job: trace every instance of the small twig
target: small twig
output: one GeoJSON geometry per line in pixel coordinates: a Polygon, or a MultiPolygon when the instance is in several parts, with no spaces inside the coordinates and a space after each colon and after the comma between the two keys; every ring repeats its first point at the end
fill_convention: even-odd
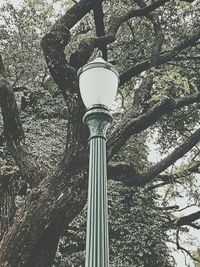
{"type": "Polygon", "coordinates": [[[200,226],[193,223],[191,223],[188,225],[198,230],[200,230],[200,226]]]}
{"type": "Polygon", "coordinates": [[[182,251],[183,253],[183,251],[187,253],[194,261],[199,262],[199,260],[192,255],[189,251],[180,245],[179,240],[179,233],[180,229],[178,229],[176,233],[176,241],[177,249],[182,251]]]}
{"type": "Polygon", "coordinates": [[[46,71],[45,72],[42,78],[41,83],[41,87],[44,87],[44,83],[46,78],[48,74],[46,71]]]}
{"type": "Polygon", "coordinates": [[[172,205],[174,206],[162,207],[155,207],[155,209],[160,210],[167,210],[165,211],[170,210],[179,209],[179,206],[177,205],[172,205]]]}
{"type": "Polygon", "coordinates": [[[180,212],[188,208],[195,206],[195,204],[191,204],[193,205],[187,205],[187,206],[183,208],[178,210],[180,212]]]}
{"type": "Polygon", "coordinates": [[[13,87],[16,85],[24,73],[25,71],[26,70],[22,70],[19,75],[16,79],[12,86],[13,87]]]}
{"type": "Polygon", "coordinates": [[[192,161],[194,161],[199,154],[200,154],[200,150],[197,144],[195,147],[197,149],[197,153],[195,154],[191,160],[192,161]]]}

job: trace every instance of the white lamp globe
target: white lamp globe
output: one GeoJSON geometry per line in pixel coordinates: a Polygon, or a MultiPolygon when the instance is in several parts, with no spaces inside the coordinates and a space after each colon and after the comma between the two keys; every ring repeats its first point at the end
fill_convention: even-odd
{"type": "Polygon", "coordinates": [[[99,104],[104,105],[110,108],[113,103],[116,96],[119,82],[119,75],[117,71],[114,66],[104,60],[100,56],[93,61],[89,63],[84,66],[78,71],[80,92],[82,99],[86,107],[89,108],[94,105],[98,105],[99,104]]]}

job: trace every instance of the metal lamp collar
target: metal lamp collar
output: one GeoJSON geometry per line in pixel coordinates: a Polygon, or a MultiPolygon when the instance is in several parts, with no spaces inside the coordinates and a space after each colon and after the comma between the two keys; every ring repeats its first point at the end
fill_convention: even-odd
{"type": "Polygon", "coordinates": [[[108,107],[104,105],[100,104],[97,104],[93,105],[89,108],[88,109],[86,113],[83,118],[83,122],[86,124],[88,120],[95,118],[98,116],[102,117],[102,119],[109,121],[107,122],[112,122],[113,119],[108,107]]]}
{"type": "Polygon", "coordinates": [[[83,73],[83,72],[92,68],[103,68],[108,69],[112,71],[118,76],[119,76],[119,74],[117,70],[115,69],[113,65],[105,61],[104,62],[96,61],[92,61],[85,65],[81,68],[78,71],[78,75],[77,73],[78,77],[83,73]]]}
{"type": "Polygon", "coordinates": [[[87,111],[83,118],[84,125],[85,124],[87,124],[90,130],[90,135],[89,139],[100,137],[106,140],[106,132],[109,124],[112,122],[113,118],[110,112],[108,107],[104,105],[100,104],[94,104],[96,105],[92,105],[87,111]]]}

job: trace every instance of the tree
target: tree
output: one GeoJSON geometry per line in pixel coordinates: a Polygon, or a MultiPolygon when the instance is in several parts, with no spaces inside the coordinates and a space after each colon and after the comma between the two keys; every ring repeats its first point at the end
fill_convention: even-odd
{"type": "MultiPolygon", "coordinates": [[[[7,163],[2,161],[1,188],[1,207],[8,207],[2,219],[2,225],[6,225],[0,233],[4,236],[1,243],[0,256],[1,266],[52,266],[59,241],[64,229],[69,236],[70,225],[83,209],[87,199],[87,186],[88,152],[87,146],[88,131],[82,123],[82,119],[85,109],[80,97],[76,73],[79,67],[87,63],[96,47],[102,49],[104,57],[117,66],[120,71],[119,105],[118,112],[114,115],[115,121],[108,137],[107,147],[109,179],[129,187],[128,191],[141,190],[134,188],[143,187],[147,191],[177,183],[185,184],[192,180],[192,185],[196,182],[192,175],[199,172],[198,152],[196,148],[200,139],[200,130],[198,126],[200,92],[198,72],[199,66],[199,46],[200,30],[198,26],[198,3],[189,1],[170,2],[166,0],[159,0],[154,3],[135,0],[133,4],[126,0],[117,2],[81,0],[67,7],[67,12],[54,20],[52,6],[42,1],[25,1],[27,6],[18,11],[11,5],[7,5],[4,18],[6,22],[1,27],[3,39],[1,43],[2,55],[0,62],[0,102],[3,121],[1,139],[1,145],[6,145],[3,153],[10,157],[7,163]],[[39,148],[35,149],[36,142],[30,141],[31,135],[26,142],[30,118],[40,118],[34,125],[36,130],[44,125],[45,120],[50,123],[45,129],[45,133],[54,125],[54,139],[58,135],[64,136],[63,129],[67,130],[65,141],[60,142],[57,153],[49,153],[52,157],[61,153],[61,146],[66,145],[56,168],[54,158],[46,164],[38,155],[39,148]],[[146,152],[137,157],[139,148],[131,143],[133,137],[143,134],[142,144],[151,133],[157,132],[162,152],[171,151],[156,164],[147,163],[146,152]],[[25,182],[31,193],[26,196],[24,204],[15,211],[14,198],[21,187],[16,181],[25,182]],[[191,156],[185,165],[172,172],[163,173],[179,159],[185,156],[189,152],[191,156]],[[42,35],[41,46],[48,69],[43,63],[37,37],[42,35]],[[124,149],[127,156],[124,162],[120,156],[124,149]],[[146,164],[138,164],[142,156],[146,164]],[[16,53],[18,45],[23,53],[16,53]],[[92,15],[90,10],[94,10],[94,22],[92,15]],[[44,104],[53,107],[45,109],[44,104]],[[7,197],[11,196],[8,206],[7,197]],[[32,21],[38,22],[32,27],[32,21]],[[12,16],[5,16],[9,11],[12,16]],[[14,27],[7,27],[13,23],[14,27]],[[32,28],[33,35],[29,35],[32,28]],[[53,85],[53,80],[57,86],[53,85]]],[[[175,219],[166,212],[163,233],[170,228],[179,230],[184,226],[199,228],[195,221],[200,218],[200,211],[175,219]]],[[[132,264],[145,264],[142,253],[139,261],[132,264]]],[[[157,209],[170,210],[166,205],[157,209]]],[[[177,249],[182,249],[177,237],[177,249]]],[[[118,187],[119,196],[124,191],[118,187]]],[[[152,194],[151,199],[156,198],[156,194],[152,194]]],[[[126,209],[130,200],[126,199],[126,209]]],[[[161,263],[152,262],[149,266],[161,263]]],[[[167,250],[164,246],[160,253],[167,250]]],[[[160,231],[159,227],[154,232],[160,231]]],[[[152,206],[156,204],[154,199],[152,206]]],[[[45,148],[50,146],[46,143],[45,148]]]]}

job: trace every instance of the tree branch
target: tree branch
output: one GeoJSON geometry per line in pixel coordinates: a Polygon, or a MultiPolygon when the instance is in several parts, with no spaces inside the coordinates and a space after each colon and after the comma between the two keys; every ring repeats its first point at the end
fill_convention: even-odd
{"type": "Polygon", "coordinates": [[[146,77],[143,78],[142,81],[141,85],[136,89],[134,94],[132,106],[133,117],[135,117],[143,113],[148,110],[149,106],[148,100],[151,98],[151,92],[153,85],[153,75],[149,72],[146,77]]]}
{"type": "Polygon", "coordinates": [[[79,45],[76,51],[70,56],[70,60],[69,63],[71,66],[77,70],[85,64],[87,63],[87,61],[92,54],[95,47],[97,47],[103,49],[103,47],[106,47],[106,45],[115,41],[115,37],[110,35],[106,35],[108,36],[98,37],[93,37],[82,40],[79,45]]]}
{"type": "MultiPolygon", "coordinates": [[[[98,47],[100,49],[105,50],[107,44],[114,42],[117,31],[122,23],[133,17],[144,16],[148,14],[152,11],[159,7],[169,0],[159,0],[151,5],[141,9],[137,10],[131,9],[126,13],[121,16],[114,16],[111,18],[111,22],[109,22],[110,27],[106,36],[105,37],[105,32],[103,24],[103,12],[101,8],[101,1],[97,3],[95,2],[94,8],[94,12],[96,29],[96,33],[99,38],[91,38],[81,41],[78,48],[76,52],[71,55],[70,60],[70,65],[77,69],[82,66],[86,63],[86,59],[84,58],[89,58],[94,48],[94,47],[98,47]]],[[[156,29],[156,33],[158,33],[158,28],[156,25],[155,31],[156,29]]],[[[157,40],[158,38],[158,34],[156,38],[157,40]]],[[[107,56],[107,51],[106,54],[107,56]]]]}
{"type": "Polygon", "coordinates": [[[187,225],[191,225],[191,223],[193,223],[195,221],[200,219],[200,211],[197,211],[197,212],[184,216],[180,218],[175,221],[175,225],[179,227],[182,226],[187,225]]]}
{"type": "Polygon", "coordinates": [[[132,109],[127,112],[123,117],[123,121],[120,122],[118,126],[113,133],[109,135],[107,144],[108,148],[108,158],[110,158],[121,149],[121,148],[132,135],[139,133],[147,129],[156,122],[164,115],[170,114],[177,109],[178,109],[190,104],[197,103],[200,101],[200,92],[188,96],[176,99],[166,99],[159,102],[143,114],[135,118],[134,114],[132,109]]]}
{"type": "Polygon", "coordinates": [[[139,17],[148,15],[151,12],[163,5],[170,0],[158,0],[152,4],[143,8],[136,10],[132,8],[125,13],[120,16],[118,15],[111,17],[109,24],[110,26],[108,30],[108,35],[116,35],[117,32],[121,24],[134,17],[139,17]]]}
{"type": "MultiPolygon", "coordinates": [[[[152,49],[151,57],[150,62],[150,67],[151,67],[155,66],[158,61],[161,49],[163,43],[164,37],[162,30],[160,19],[157,13],[158,12],[153,12],[146,15],[146,16],[152,23],[154,28],[155,36],[154,43],[152,49]]],[[[140,7],[141,8],[147,8],[147,4],[142,0],[135,0],[136,2],[140,7]]]]}
{"type": "Polygon", "coordinates": [[[149,182],[159,174],[165,170],[192,149],[200,140],[200,129],[198,129],[181,145],[173,150],[173,152],[171,153],[159,162],[157,163],[153,166],[149,168],[150,169],[146,172],[136,177],[135,182],[140,186],[145,184],[149,182]]]}
{"type": "MultiPolygon", "coordinates": [[[[79,90],[77,74],[77,70],[69,64],[67,60],[66,61],[65,48],[70,40],[70,29],[89,12],[92,8],[92,1],[88,0],[82,0],[74,5],[59,19],[55,23],[49,32],[42,38],[41,45],[48,67],[53,78],[62,93],[67,105],[68,109],[68,119],[67,140],[68,144],[71,142],[77,142],[86,143],[86,138],[84,138],[84,133],[86,133],[85,127],[83,127],[82,118],[85,112],[85,108],[81,99],[79,90]]],[[[86,63],[87,59],[91,54],[93,50],[92,46],[87,44],[80,47],[81,51],[84,50],[84,54],[81,59],[81,63],[86,63]]],[[[79,66],[79,56],[74,65],[79,66]]]]}
{"type": "Polygon", "coordinates": [[[200,230],[200,226],[193,223],[191,223],[188,225],[198,230],[200,230]]]}
{"type": "Polygon", "coordinates": [[[52,76],[54,80],[57,84],[63,95],[66,101],[68,101],[69,93],[78,93],[78,82],[76,72],[74,68],[70,66],[66,59],[64,50],[70,40],[71,35],[70,33],[70,29],[89,12],[92,8],[92,1],[88,0],[82,0],[74,5],[59,19],[55,23],[49,33],[48,33],[42,38],[41,45],[48,67],[52,76]]]}
{"type": "MultiPolygon", "coordinates": [[[[161,55],[158,61],[157,61],[155,66],[158,66],[163,64],[173,59],[186,48],[194,46],[196,44],[200,37],[200,28],[198,28],[196,32],[190,38],[189,36],[186,38],[176,46],[169,52],[164,53],[162,56],[161,55]]],[[[122,85],[128,81],[135,76],[146,70],[150,68],[150,60],[146,60],[124,71],[120,76],[120,85],[122,85]]]]}
{"type": "Polygon", "coordinates": [[[179,249],[187,253],[194,261],[199,262],[199,260],[194,257],[193,256],[189,251],[181,246],[179,242],[179,228],[176,233],[176,241],[177,249],[179,249]]]}
{"type": "MultiPolygon", "coordinates": [[[[159,162],[154,165],[151,167],[145,172],[140,174],[136,174],[134,168],[131,166],[123,165],[121,173],[117,174],[118,165],[117,167],[116,165],[116,169],[115,171],[115,166],[109,167],[109,178],[118,181],[120,181],[129,186],[143,186],[154,179],[155,177],[165,170],[192,149],[200,140],[200,129],[198,129],[181,145],[178,147],[174,149],[175,150],[159,162]]],[[[164,185],[169,182],[165,181],[161,184],[164,185]]],[[[156,185],[152,187],[156,189],[156,185]]],[[[194,166],[195,170],[196,166],[194,166]]]]}
{"type": "MultiPolygon", "coordinates": [[[[39,183],[39,182],[46,174],[46,170],[39,164],[34,160],[27,148],[24,142],[25,137],[21,121],[14,94],[12,89],[4,77],[5,73],[3,71],[3,76],[0,72],[0,104],[2,112],[3,120],[3,126],[4,140],[6,140],[8,148],[16,163],[20,170],[22,176],[30,185],[32,187],[39,183]]],[[[2,59],[0,64],[3,64],[2,59]]]]}
{"type": "MultiPolygon", "coordinates": [[[[102,0],[93,0],[94,3],[93,4],[94,19],[96,31],[96,36],[99,37],[105,36],[105,30],[103,18],[104,16],[102,6],[102,0]]],[[[107,48],[106,44],[101,44],[97,47],[102,51],[104,60],[107,60],[107,48]]]]}
{"type": "Polygon", "coordinates": [[[108,166],[108,179],[114,180],[118,181],[123,182],[132,178],[136,173],[136,171],[133,165],[128,164],[125,162],[110,162],[108,166]]]}
{"type": "Polygon", "coordinates": [[[176,173],[167,175],[160,175],[157,180],[161,180],[162,182],[156,184],[149,187],[148,186],[148,190],[152,190],[163,186],[166,185],[177,182],[178,181],[187,176],[192,174],[193,173],[198,172],[200,164],[200,162],[197,162],[197,163],[183,171],[176,173]]]}
{"type": "Polygon", "coordinates": [[[175,208],[175,210],[179,209],[179,206],[177,205],[172,205],[174,206],[160,207],[155,207],[155,209],[160,210],[166,211],[170,210],[174,210],[175,208]]]}
{"type": "Polygon", "coordinates": [[[15,99],[12,89],[7,82],[5,76],[6,75],[4,66],[3,61],[1,55],[0,56],[0,104],[2,112],[4,128],[4,135],[7,141],[9,140],[22,141],[25,137],[20,118],[19,113],[15,99]]]}

